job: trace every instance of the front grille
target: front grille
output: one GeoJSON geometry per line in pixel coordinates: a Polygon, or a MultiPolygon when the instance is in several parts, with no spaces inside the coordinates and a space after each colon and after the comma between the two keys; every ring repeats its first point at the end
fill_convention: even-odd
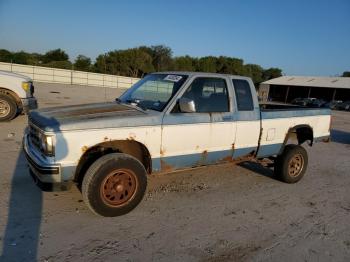
{"type": "Polygon", "coordinates": [[[38,129],[39,128],[34,127],[33,125],[29,124],[29,135],[31,143],[35,146],[40,150],[40,142],[39,133],[40,133],[38,129]]]}

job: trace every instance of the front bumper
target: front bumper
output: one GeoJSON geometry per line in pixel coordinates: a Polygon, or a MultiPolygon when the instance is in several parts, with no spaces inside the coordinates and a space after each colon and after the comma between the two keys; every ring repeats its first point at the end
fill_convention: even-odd
{"type": "Polygon", "coordinates": [[[24,113],[28,113],[30,110],[37,109],[38,107],[37,99],[35,97],[32,97],[28,98],[22,98],[21,100],[22,104],[22,108],[24,113]]]}
{"type": "Polygon", "coordinates": [[[24,151],[31,174],[37,184],[41,188],[46,191],[59,191],[68,190],[71,186],[72,182],[68,181],[62,181],[61,176],[62,167],[59,164],[51,163],[43,157],[33,150],[33,145],[30,144],[29,137],[26,133],[23,140],[23,147],[24,151]]]}

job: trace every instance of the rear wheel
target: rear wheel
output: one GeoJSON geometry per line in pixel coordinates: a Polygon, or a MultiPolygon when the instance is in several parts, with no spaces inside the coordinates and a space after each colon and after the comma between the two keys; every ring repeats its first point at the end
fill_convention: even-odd
{"type": "Polygon", "coordinates": [[[304,175],[306,171],[308,162],[308,158],[306,150],[302,146],[298,145],[287,145],[284,149],[283,153],[279,156],[277,158],[275,162],[275,175],[281,180],[287,183],[295,183],[299,181],[304,175]]]}
{"type": "Polygon", "coordinates": [[[17,105],[15,101],[10,97],[2,94],[0,94],[0,122],[3,121],[8,121],[12,119],[16,116],[17,112],[17,105]]]}
{"type": "Polygon", "coordinates": [[[82,193],[84,201],[93,212],[99,215],[110,217],[122,215],[128,213],[138,205],[144,196],[147,184],[146,170],[140,161],[133,157],[125,154],[117,153],[113,153],[101,157],[93,163],[87,171],[82,184],[82,193]]]}

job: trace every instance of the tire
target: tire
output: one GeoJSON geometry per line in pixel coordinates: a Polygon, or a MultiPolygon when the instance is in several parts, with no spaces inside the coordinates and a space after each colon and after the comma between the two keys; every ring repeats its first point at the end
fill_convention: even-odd
{"type": "Polygon", "coordinates": [[[0,94],[0,122],[5,121],[9,121],[13,119],[16,115],[18,110],[16,102],[10,97],[6,95],[2,94],[0,94]]]}
{"type": "Polygon", "coordinates": [[[87,205],[95,214],[107,217],[111,217],[123,215],[131,211],[139,204],[143,197],[147,186],[147,173],[141,162],[132,156],[120,153],[111,153],[101,157],[92,164],[87,171],[83,179],[82,186],[82,192],[83,200],[87,205]]]}
{"type": "Polygon", "coordinates": [[[278,156],[275,162],[275,175],[282,181],[288,183],[295,183],[299,181],[304,175],[306,171],[308,163],[308,156],[306,150],[302,146],[298,145],[287,145],[284,149],[282,155],[278,156]]]}

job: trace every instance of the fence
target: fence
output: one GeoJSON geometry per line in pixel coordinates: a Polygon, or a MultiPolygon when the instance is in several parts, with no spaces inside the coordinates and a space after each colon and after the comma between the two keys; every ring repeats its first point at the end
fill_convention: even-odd
{"type": "Polygon", "coordinates": [[[92,86],[97,86],[115,88],[128,88],[139,80],[138,78],[125,77],[121,76],[102,74],[87,72],[71,70],[52,68],[36,66],[8,63],[0,62],[0,70],[10,71],[16,73],[22,74],[27,76],[31,78],[35,81],[53,83],[72,84],[92,86]]]}

